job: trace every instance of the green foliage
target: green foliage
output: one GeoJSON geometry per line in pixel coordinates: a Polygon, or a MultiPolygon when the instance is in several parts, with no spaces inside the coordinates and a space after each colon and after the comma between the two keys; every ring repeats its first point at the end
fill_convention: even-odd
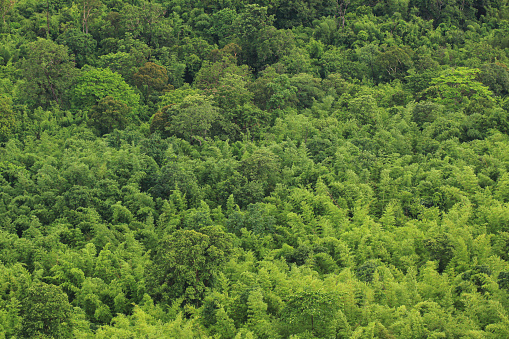
{"type": "Polygon", "coordinates": [[[97,66],[103,68],[109,68],[112,72],[120,74],[123,78],[128,80],[133,78],[132,77],[136,70],[136,65],[142,60],[144,60],[144,56],[142,55],[138,57],[136,54],[129,52],[118,52],[114,53],[104,54],[98,57],[97,66]]]}
{"type": "Polygon", "coordinates": [[[290,327],[289,332],[293,334],[307,332],[318,337],[323,337],[328,335],[329,326],[333,323],[334,312],[339,305],[337,296],[333,294],[319,291],[303,291],[290,296],[283,313],[287,322],[290,327]]]}
{"type": "Polygon", "coordinates": [[[212,14],[212,25],[209,30],[209,33],[217,44],[221,47],[227,44],[232,33],[232,24],[235,20],[237,16],[235,9],[226,7],[212,14]]]}
{"type": "Polygon", "coordinates": [[[210,99],[202,95],[198,94],[196,95],[190,95],[185,97],[182,102],[173,106],[168,109],[169,124],[166,128],[170,134],[180,136],[189,141],[196,140],[200,142],[206,139],[207,135],[211,128],[213,123],[217,122],[219,118],[218,108],[214,107],[210,99]]]}
{"type": "Polygon", "coordinates": [[[26,296],[21,302],[21,313],[23,320],[20,334],[25,337],[45,337],[64,338],[70,336],[72,329],[72,308],[67,299],[67,295],[62,290],[56,286],[42,283],[37,283],[26,291],[26,296]]]}
{"type": "Polygon", "coordinates": [[[26,95],[26,99],[31,106],[39,106],[48,107],[53,102],[64,107],[67,103],[70,88],[74,82],[78,72],[73,61],[69,57],[67,48],[57,44],[50,40],[40,39],[27,45],[28,52],[25,59],[22,61],[21,68],[27,80],[22,85],[22,91],[26,95]]]}
{"type": "Polygon", "coordinates": [[[501,96],[505,96],[509,94],[509,70],[505,64],[497,63],[492,63],[486,64],[480,67],[481,72],[478,75],[478,79],[492,91],[494,95],[501,96]]]}
{"type": "Polygon", "coordinates": [[[90,34],[86,34],[81,31],[77,29],[68,29],[56,39],[59,44],[67,46],[69,50],[74,56],[77,67],[81,68],[86,64],[94,64],[94,56],[97,43],[90,34]]]}
{"type": "Polygon", "coordinates": [[[293,36],[290,32],[275,29],[272,25],[274,21],[274,17],[268,15],[267,8],[254,4],[250,4],[245,7],[244,11],[237,16],[233,22],[232,27],[236,41],[242,47],[242,58],[245,62],[256,70],[260,69],[262,65],[275,63],[284,55],[290,50],[294,43],[293,36]]]}
{"type": "Polygon", "coordinates": [[[102,99],[96,105],[91,108],[89,124],[97,129],[100,135],[112,132],[115,129],[123,129],[127,123],[127,119],[129,112],[127,105],[120,101],[116,100],[112,96],[107,96],[102,99]]]}
{"type": "Polygon", "coordinates": [[[0,142],[4,142],[8,140],[15,132],[17,123],[15,114],[12,109],[12,105],[11,100],[5,97],[0,97],[0,142]]]}
{"type": "Polygon", "coordinates": [[[139,107],[139,97],[131,87],[125,82],[120,74],[112,72],[110,69],[90,68],[83,68],[81,76],[77,79],[73,94],[73,107],[86,109],[98,104],[100,100],[108,96],[125,104],[131,110],[131,114],[136,113],[139,107]]]}
{"type": "Polygon", "coordinates": [[[227,261],[232,249],[231,236],[216,227],[205,227],[198,232],[191,230],[179,230],[161,240],[154,258],[154,265],[150,282],[152,293],[155,297],[166,301],[181,297],[190,302],[198,303],[203,296],[206,288],[211,286],[214,276],[220,267],[227,261]]]}
{"type": "Polygon", "coordinates": [[[430,83],[431,87],[424,91],[426,97],[432,98],[438,103],[449,107],[456,106],[465,107],[472,101],[482,101],[485,105],[490,104],[493,100],[491,91],[481,83],[474,80],[476,76],[480,71],[479,69],[472,69],[461,67],[447,70],[442,71],[439,77],[433,78],[430,83]]]}
{"type": "Polygon", "coordinates": [[[196,89],[191,88],[187,85],[167,92],[163,94],[160,98],[160,107],[164,107],[173,105],[181,103],[187,96],[199,94],[202,92],[196,89]]]}
{"type": "MultiPolygon", "coordinates": [[[[196,87],[203,89],[207,89],[211,90],[220,88],[220,81],[226,77],[234,75],[239,77],[243,81],[248,81],[250,74],[249,68],[246,66],[236,66],[236,58],[229,55],[222,57],[219,61],[213,62],[205,61],[197,75],[194,83],[196,87]]],[[[228,47],[227,45],[224,49],[228,47]]]]}
{"type": "Polygon", "coordinates": [[[267,84],[267,88],[272,93],[268,101],[268,108],[275,109],[275,108],[280,109],[284,108],[287,104],[297,92],[297,88],[291,85],[291,83],[287,75],[282,75],[277,77],[267,84]]]}
{"type": "Polygon", "coordinates": [[[509,190],[508,7],[506,2],[405,1],[370,2],[321,0],[257,1],[234,0],[96,1],[63,2],[22,0],[0,2],[0,321],[0,338],[364,338],[505,338],[509,336],[509,190]]]}
{"type": "Polygon", "coordinates": [[[387,48],[383,51],[377,55],[377,62],[380,66],[383,71],[384,76],[389,76],[389,78],[402,78],[404,74],[412,65],[412,50],[407,46],[397,47],[399,46],[392,46],[387,48]]]}
{"type": "Polygon", "coordinates": [[[242,171],[248,179],[262,183],[270,188],[274,188],[276,183],[277,183],[280,170],[280,161],[279,157],[268,150],[261,149],[254,152],[250,155],[246,155],[241,164],[242,171]]]}
{"type": "Polygon", "coordinates": [[[133,76],[133,82],[137,85],[139,89],[144,91],[147,98],[152,91],[160,92],[164,90],[169,90],[168,84],[168,77],[166,69],[163,67],[151,62],[146,62],[133,76]]]}

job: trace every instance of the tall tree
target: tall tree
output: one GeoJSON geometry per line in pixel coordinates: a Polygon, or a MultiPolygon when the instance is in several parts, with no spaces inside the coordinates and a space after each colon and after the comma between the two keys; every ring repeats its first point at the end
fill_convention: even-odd
{"type": "Polygon", "coordinates": [[[242,48],[241,59],[256,70],[262,69],[264,65],[275,63],[294,46],[294,39],[292,31],[278,30],[273,26],[274,20],[274,16],[267,15],[267,7],[261,7],[257,5],[247,5],[243,13],[238,15],[232,25],[233,30],[236,41],[242,48]]]}
{"type": "Polygon", "coordinates": [[[487,86],[480,82],[475,80],[480,70],[476,68],[457,67],[447,69],[439,73],[438,76],[431,80],[431,86],[423,92],[424,97],[433,98],[435,101],[448,107],[465,107],[472,101],[482,101],[486,106],[493,103],[494,99],[491,92],[487,86]]]}
{"type": "Polygon", "coordinates": [[[336,0],[336,4],[337,14],[341,22],[341,27],[344,29],[346,21],[346,17],[347,11],[351,3],[351,0],[336,0]]]}
{"type": "Polygon", "coordinates": [[[88,34],[90,21],[94,14],[101,5],[101,4],[100,0],[80,0],[79,4],[82,12],[82,32],[88,34]]]}
{"type": "Polygon", "coordinates": [[[69,57],[67,47],[59,45],[49,40],[44,39],[40,39],[27,45],[28,52],[26,58],[22,61],[21,65],[24,75],[27,80],[21,87],[27,97],[29,103],[33,106],[41,106],[45,107],[49,106],[51,102],[55,102],[59,105],[65,105],[67,102],[67,96],[72,85],[78,73],[74,62],[69,57]]]}

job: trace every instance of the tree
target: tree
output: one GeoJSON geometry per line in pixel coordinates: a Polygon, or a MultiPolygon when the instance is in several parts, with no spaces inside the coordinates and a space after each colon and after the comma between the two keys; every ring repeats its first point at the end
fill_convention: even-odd
{"type": "Polygon", "coordinates": [[[280,168],[281,166],[279,157],[266,149],[258,149],[251,154],[245,156],[241,163],[241,170],[248,179],[262,183],[264,187],[270,190],[274,188],[280,175],[280,168]]]}
{"type": "MultiPolygon", "coordinates": [[[[228,75],[235,75],[240,77],[243,81],[247,81],[251,78],[251,73],[247,65],[237,66],[237,58],[230,55],[223,56],[222,58],[214,62],[205,61],[196,76],[194,83],[197,88],[204,89],[211,91],[219,86],[219,81],[228,75]]],[[[217,57],[219,57],[224,53],[219,52],[217,57]]]]}
{"type": "Polygon", "coordinates": [[[155,43],[157,44],[160,38],[166,39],[171,38],[173,32],[169,31],[173,25],[168,22],[165,26],[165,17],[166,11],[161,4],[147,1],[140,1],[138,6],[130,4],[124,5],[120,14],[120,21],[123,28],[126,32],[131,32],[134,38],[143,38],[146,43],[151,47],[155,43]]]}
{"type": "Polygon", "coordinates": [[[488,87],[475,79],[480,70],[478,69],[462,67],[458,67],[444,70],[436,77],[431,80],[431,86],[423,92],[423,96],[433,100],[448,107],[466,107],[472,100],[474,103],[480,101],[487,105],[491,104],[494,100],[491,92],[488,87]]]}
{"type": "Polygon", "coordinates": [[[370,77],[375,80],[376,69],[375,65],[377,60],[380,53],[378,46],[372,43],[363,46],[357,49],[356,52],[357,55],[360,60],[367,65],[370,70],[370,77]]]}
{"type": "Polygon", "coordinates": [[[327,333],[330,326],[333,322],[335,312],[339,307],[338,297],[333,292],[317,291],[310,291],[304,290],[291,295],[283,311],[288,327],[289,333],[294,334],[309,331],[318,337],[328,337],[327,333]]]}
{"type": "Polygon", "coordinates": [[[208,31],[214,42],[218,44],[220,47],[225,46],[231,37],[232,31],[232,24],[237,16],[237,12],[233,9],[229,8],[225,8],[212,14],[212,25],[208,31]]]}
{"type": "Polygon", "coordinates": [[[26,293],[26,297],[22,300],[21,307],[21,313],[23,317],[21,333],[22,337],[40,337],[67,338],[71,336],[72,326],[71,320],[72,312],[72,308],[68,301],[67,295],[58,287],[54,285],[48,285],[44,283],[35,283],[26,293]]]}
{"type": "MultiPolygon", "coordinates": [[[[367,65],[358,61],[353,61],[349,60],[350,51],[338,48],[334,46],[326,51],[325,51],[320,61],[322,68],[321,72],[324,77],[326,77],[334,73],[338,73],[346,79],[349,78],[356,78],[361,79],[367,72],[367,65]]],[[[369,58],[376,58],[373,55],[369,58]]],[[[364,56],[359,59],[364,60],[364,56]]]]}
{"type": "Polygon", "coordinates": [[[232,250],[232,236],[213,226],[203,228],[198,232],[191,230],[177,230],[173,234],[165,236],[160,243],[154,258],[154,264],[151,275],[151,286],[154,296],[165,301],[182,296],[189,301],[198,302],[202,297],[206,287],[210,287],[215,274],[227,260],[232,250]]]}
{"type": "Polygon", "coordinates": [[[195,37],[196,38],[185,37],[178,47],[178,57],[185,62],[186,66],[186,80],[189,82],[193,81],[197,73],[200,69],[202,67],[202,63],[206,58],[210,56],[211,52],[215,47],[211,45],[208,42],[201,38],[195,37]]]}
{"type": "Polygon", "coordinates": [[[162,197],[167,198],[168,196],[172,197],[174,193],[183,191],[185,199],[178,199],[183,201],[187,200],[190,205],[197,205],[203,197],[201,189],[198,184],[196,176],[195,169],[173,161],[171,161],[161,168],[160,174],[156,180],[156,184],[149,191],[157,197],[162,197]]]}
{"type": "Polygon", "coordinates": [[[296,95],[299,108],[311,108],[311,107],[315,101],[319,101],[324,97],[324,92],[321,87],[321,82],[319,78],[316,78],[309,74],[303,73],[293,76],[290,80],[290,84],[296,88],[296,95]]]}
{"type": "Polygon", "coordinates": [[[347,10],[351,3],[351,0],[336,0],[336,7],[338,15],[341,21],[341,26],[344,30],[345,27],[347,10]]]}
{"type": "Polygon", "coordinates": [[[83,33],[78,29],[68,29],[62,34],[57,38],[57,43],[67,46],[74,55],[76,62],[77,66],[81,68],[86,64],[91,64],[93,61],[93,57],[96,47],[97,43],[92,36],[93,35],[83,33]]]}
{"type": "Polygon", "coordinates": [[[417,123],[419,127],[422,127],[424,123],[432,123],[440,114],[444,107],[434,102],[427,101],[423,101],[416,104],[413,109],[412,112],[413,121],[417,123]]]}
{"type": "Polygon", "coordinates": [[[293,49],[287,54],[281,57],[280,60],[273,66],[281,73],[293,74],[294,75],[302,73],[314,74],[318,74],[318,66],[311,56],[312,53],[314,56],[323,54],[323,44],[314,40],[312,40],[308,45],[306,49],[302,48],[297,48],[293,49]]]}
{"type": "Polygon", "coordinates": [[[454,253],[454,247],[452,242],[447,234],[442,234],[435,237],[424,241],[424,245],[429,253],[429,259],[437,261],[438,265],[438,272],[441,273],[445,270],[447,266],[453,257],[454,253]]]}
{"type": "Polygon", "coordinates": [[[113,72],[121,74],[124,79],[131,79],[134,72],[137,61],[130,53],[126,52],[119,52],[115,53],[111,53],[99,56],[97,62],[97,67],[104,68],[110,68],[113,72]]]}
{"type": "Polygon", "coordinates": [[[91,108],[89,124],[97,129],[100,135],[112,132],[115,129],[122,129],[126,126],[129,109],[125,103],[117,100],[110,96],[107,96],[100,100],[96,105],[91,108]]]}
{"type": "Polygon", "coordinates": [[[152,62],[146,62],[133,76],[133,80],[136,85],[140,90],[144,90],[147,101],[150,94],[154,91],[159,92],[171,89],[168,83],[168,76],[167,72],[165,68],[156,64],[152,62]]]}
{"type": "Polygon", "coordinates": [[[248,83],[247,83],[246,79],[241,76],[234,74],[228,74],[219,80],[219,83],[217,87],[208,91],[213,95],[214,100],[217,102],[218,106],[225,110],[232,110],[251,102],[253,95],[247,88],[248,83]]]}
{"type": "Polygon", "coordinates": [[[133,89],[126,83],[120,74],[112,72],[110,69],[87,67],[82,70],[81,76],[77,79],[77,83],[73,93],[73,107],[81,109],[86,109],[98,104],[99,101],[107,96],[123,103],[132,111],[136,112],[139,104],[139,95],[135,93],[133,89]]]}
{"type": "Polygon", "coordinates": [[[301,25],[308,26],[317,18],[330,16],[334,14],[336,5],[334,0],[316,0],[312,1],[294,0],[282,1],[269,2],[271,7],[271,12],[275,12],[276,18],[276,26],[279,28],[290,28],[297,27],[301,25]]]}
{"type": "Polygon", "coordinates": [[[352,118],[356,120],[360,125],[375,125],[379,121],[380,117],[380,110],[377,105],[377,101],[370,95],[363,95],[351,100],[349,103],[349,109],[350,113],[347,118],[352,118]]]}
{"type": "Polygon", "coordinates": [[[392,46],[387,48],[377,55],[377,62],[384,71],[385,69],[384,76],[386,71],[389,79],[400,78],[404,76],[405,72],[412,66],[412,60],[411,58],[413,53],[411,49],[407,46],[392,46]]]}
{"type": "Polygon", "coordinates": [[[289,78],[285,73],[275,78],[267,84],[267,88],[270,90],[271,94],[270,98],[268,102],[268,107],[272,109],[283,109],[291,101],[296,99],[295,96],[297,92],[297,87],[293,86],[289,78]]]}
{"type": "Polygon", "coordinates": [[[164,93],[160,98],[160,104],[159,102],[160,107],[170,106],[178,104],[182,102],[187,96],[194,95],[203,94],[202,90],[190,87],[189,84],[185,84],[185,85],[174,90],[169,91],[164,93]]]}
{"type": "Polygon", "coordinates": [[[327,17],[319,21],[317,20],[315,24],[316,28],[315,29],[315,38],[319,41],[327,45],[335,45],[339,42],[341,30],[340,30],[336,18],[327,17]]]}
{"type": "Polygon", "coordinates": [[[82,32],[86,34],[88,34],[90,20],[101,5],[101,2],[98,0],[80,0],[79,3],[80,8],[81,6],[82,14],[82,32]]]}
{"type": "Polygon", "coordinates": [[[160,97],[159,106],[160,107],[159,111],[152,116],[152,120],[150,124],[150,133],[154,133],[157,131],[164,136],[169,136],[171,133],[170,122],[172,113],[171,108],[175,105],[182,103],[187,96],[198,95],[202,95],[202,91],[198,89],[191,88],[189,84],[185,84],[185,85],[172,91],[169,91],[165,93],[160,97]]]}
{"type": "Polygon", "coordinates": [[[496,62],[483,65],[480,68],[481,72],[478,74],[478,78],[484,85],[488,86],[491,91],[497,96],[504,96],[509,94],[509,68],[504,64],[496,62]]]}
{"type": "Polygon", "coordinates": [[[270,333],[274,330],[270,323],[269,318],[267,314],[267,304],[263,300],[263,293],[259,290],[254,290],[250,292],[247,302],[248,309],[247,312],[248,313],[247,328],[253,331],[259,337],[273,337],[276,333],[270,333]]]}
{"type": "Polygon", "coordinates": [[[179,135],[189,141],[197,140],[201,143],[200,138],[206,139],[207,135],[211,128],[213,123],[219,120],[219,112],[218,108],[214,106],[209,97],[198,94],[188,96],[180,103],[174,106],[170,107],[168,112],[169,118],[169,125],[168,130],[173,134],[179,135]]]}
{"type": "Polygon", "coordinates": [[[132,75],[136,72],[138,67],[145,64],[149,59],[153,50],[141,40],[134,39],[132,35],[127,32],[124,39],[108,38],[102,40],[101,43],[103,51],[108,54],[103,55],[98,58],[97,66],[101,68],[109,68],[114,72],[121,74],[125,81],[131,84],[133,83],[132,75]]]}
{"type": "Polygon", "coordinates": [[[75,68],[75,64],[69,57],[67,47],[59,45],[49,40],[44,39],[40,39],[27,45],[28,52],[26,58],[22,61],[21,66],[24,75],[27,80],[21,87],[27,97],[29,103],[33,106],[39,106],[48,107],[53,102],[63,106],[67,101],[67,97],[70,88],[76,79],[79,71],[75,68]]]}
{"type": "Polygon", "coordinates": [[[261,7],[256,4],[250,4],[245,7],[244,11],[238,15],[233,22],[232,27],[236,41],[242,48],[242,52],[241,59],[257,71],[261,69],[263,65],[275,63],[282,56],[293,47],[294,41],[292,33],[288,31],[278,30],[272,26],[274,22],[274,16],[267,15],[267,7],[261,7]]]}
{"type": "Polygon", "coordinates": [[[236,140],[249,133],[253,137],[259,136],[259,131],[269,126],[269,122],[270,114],[260,109],[252,104],[253,97],[253,93],[249,91],[249,83],[247,78],[237,74],[228,73],[218,80],[218,83],[204,89],[204,92],[211,94],[215,102],[222,110],[222,118],[220,122],[222,128],[230,140],[236,140]]]}

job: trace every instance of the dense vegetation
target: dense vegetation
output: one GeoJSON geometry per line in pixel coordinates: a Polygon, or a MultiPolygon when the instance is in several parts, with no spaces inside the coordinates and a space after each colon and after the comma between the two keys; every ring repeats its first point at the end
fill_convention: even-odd
{"type": "Polygon", "coordinates": [[[509,338],[509,2],[505,0],[372,0],[251,1],[243,0],[129,0],[0,0],[0,338],[336,338],[509,338]]]}

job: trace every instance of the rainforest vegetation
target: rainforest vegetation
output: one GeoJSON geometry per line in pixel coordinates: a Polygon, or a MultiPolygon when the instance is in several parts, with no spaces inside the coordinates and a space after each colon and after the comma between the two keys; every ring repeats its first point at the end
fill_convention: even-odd
{"type": "Polygon", "coordinates": [[[0,338],[433,338],[509,338],[509,2],[505,0],[128,0],[0,0],[0,338]]]}

